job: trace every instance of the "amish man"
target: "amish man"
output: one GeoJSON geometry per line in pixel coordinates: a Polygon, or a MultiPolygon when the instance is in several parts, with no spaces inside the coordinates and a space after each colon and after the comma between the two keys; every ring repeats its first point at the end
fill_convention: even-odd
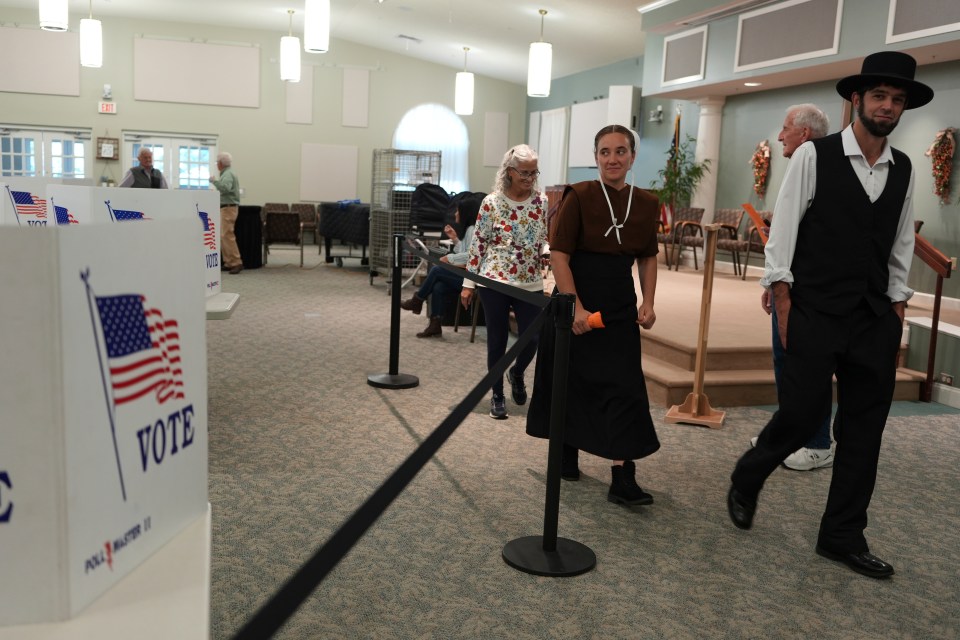
{"type": "Polygon", "coordinates": [[[758,437],[757,445],[742,455],[733,472],[727,501],[729,514],[736,527],[750,529],[763,483],[787,455],[803,445],[818,427],[823,406],[830,401],[834,374],[838,385],[838,423],[835,427],[836,450],[831,485],[816,544],[816,553],[869,577],[884,578],[894,575],[894,567],[870,553],[864,533],[869,503],[874,489],[882,434],[893,396],[896,365],[906,301],[913,293],[906,285],[914,244],[912,201],[914,175],[909,158],[886,142],[904,110],[923,106],[933,99],[933,89],[914,80],[916,61],[907,54],[892,51],[871,54],[864,59],[861,72],[837,83],[838,94],[851,101],[857,116],[854,123],[841,132],[801,144],[789,163],[777,201],[761,284],[772,289],[781,341],[787,353],[779,395],[780,408],[758,437]]]}

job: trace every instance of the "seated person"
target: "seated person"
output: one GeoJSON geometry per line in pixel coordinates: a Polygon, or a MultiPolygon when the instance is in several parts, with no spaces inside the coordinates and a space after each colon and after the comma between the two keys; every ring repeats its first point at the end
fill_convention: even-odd
{"type": "MultiPolygon", "coordinates": [[[[412,297],[399,303],[402,309],[412,311],[416,316],[421,313],[424,301],[429,297],[429,324],[423,331],[416,334],[417,338],[438,337],[442,336],[442,318],[446,299],[457,299],[463,283],[463,277],[442,267],[432,266],[422,284],[412,297]]],[[[455,243],[452,252],[440,258],[440,261],[461,268],[465,268],[470,240],[474,233],[474,224],[485,193],[475,193],[461,199],[455,215],[455,227],[449,224],[444,227],[444,234],[455,243]]]]}

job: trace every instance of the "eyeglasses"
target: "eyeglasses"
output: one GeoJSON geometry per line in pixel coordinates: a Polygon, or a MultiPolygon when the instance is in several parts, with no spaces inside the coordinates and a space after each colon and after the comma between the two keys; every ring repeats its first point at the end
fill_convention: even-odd
{"type": "Polygon", "coordinates": [[[540,173],[538,170],[532,171],[521,171],[515,167],[508,167],[514,170],[520,178],[525,179],[534,179],[540,175],[540,173]]]}

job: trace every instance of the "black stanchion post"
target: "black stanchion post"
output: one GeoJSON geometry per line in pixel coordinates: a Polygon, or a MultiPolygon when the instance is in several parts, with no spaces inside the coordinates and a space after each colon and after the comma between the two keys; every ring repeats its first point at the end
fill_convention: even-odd
{"type": "Polygon", "coordinates": [[[548,449],[547,477],[543,536],[528,536],[516,539],[506,544],[501,555],[509,565],[519,570],[537,575],[556,577],[567,577],[582,574],[592,569],[596,564],[596,556],[590,548],[576,541],[558,537],[559,500],[560,496],[560,471],[565,423],[565,404],[571,330],[575,306],[575,297],[570,294],[562,294],[552,299],[556,331],[551,402],[550,433],[548,449]]]}
{"type": "Polygon", "coordinates": [[[394,234],[393,239],[393,254],[392,287],[389,362],[389,373],[373,374],[368,375],[368,384],[379,388],[402,389],[415,387],[419,385],[419,380],[416,376],[399,373],[399,352],[400,304],[402,272],[403,234],[394,234]]]}

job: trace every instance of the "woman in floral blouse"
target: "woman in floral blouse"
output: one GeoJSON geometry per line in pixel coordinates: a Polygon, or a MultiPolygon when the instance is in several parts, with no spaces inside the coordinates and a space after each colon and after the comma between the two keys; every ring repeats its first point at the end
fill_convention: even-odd
{"type": "MultiPolygon", "coordinates": [[[[496,176],[493,192],[483,200],[475,225],[475,232],[469,249],[467,267],[471,273],[529,291],[542,292],[541,254],[546,237],[547,198],[538,189],[538,155],[528,145],[517,145],[506,153],[496,176]]],[[[509,313],[512,308],[516,317],[519,333],[524,333],[539,313],[538,306],[481,285],[477,291],[483,306],[487,332],[487,361],[489,370],[506,352],[509,330],[509,313]]],[[[537,352],[537,343],[534,339],[519,355],[514,365],[507,373],[514,402],[519,405],[526,403],[527,395],[523,379],[524,373],[537,352]]],[[[490,414],[495,419],[507,419],[502,379],[494,383],[490,414]]],[[[465,280],[460,299],[465,307],[471,302],[476,284],[471,280],[465,280]]]]}

